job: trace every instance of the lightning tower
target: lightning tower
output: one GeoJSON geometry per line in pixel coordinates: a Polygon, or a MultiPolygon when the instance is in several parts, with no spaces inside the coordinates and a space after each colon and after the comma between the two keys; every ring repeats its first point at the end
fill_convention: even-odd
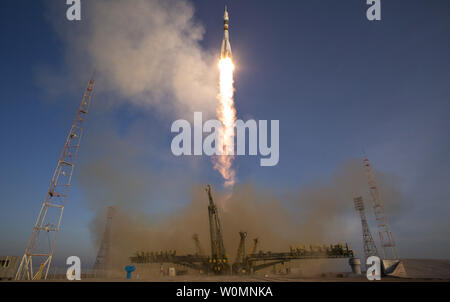
{"type": "Polygon", "coordinates": [[[110,248],[111,245],[112,223],[113,216],[115,211],[114,207],[110,206],[108,209],[106,226],[97,257],[93,268],[101,274],[96,274],[106,276],[106,274],[111,265],[110,248]]]}
{"type": "Polygon", "coordinates": [[[362,197],[355,197],[354,200],[355,209],[360,213],[360,215],[362,226],[363,237],[364,251],[365,257],[366,259],[371,256],[378,256],[378,252],[374,241],[367,222],[365,214],[364,202],[362,197]]]}
{"type": "Polygon", "coordinates": [[[372,172],[371,165],[368,158],[364,158],[364,164],[368,180],[369,189],[372,200],[375,218],[376,218],[380,243],[382,247],[384,259],[398,259],[395,242],[389,226],[388,222],[381,199],[375,179],[372,172]]]}
{"type": "Polygon", "coordinates": [[[87,87],[84,93],[74,121],[67,138],[55,170],[48,190],[33,228],[32,233],[21,261],[15,277],[16,281],[25,279],[30,280],[46,279],[52,261],[56,240],[60,229],[63,212],[69,191],[72,175],[82,136],[84,125],[92,99],[94,85],[94,81],[92,78],[88,83],[87,87]],[[38,268],[35,274],[34,268],[38,268]]]}

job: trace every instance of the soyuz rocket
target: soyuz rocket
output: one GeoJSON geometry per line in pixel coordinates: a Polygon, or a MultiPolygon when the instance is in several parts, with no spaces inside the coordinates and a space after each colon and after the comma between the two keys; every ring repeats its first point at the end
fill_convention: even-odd
{"type": "Polygon", "coordinates": [[[224,20],[224,35],[221,48],[221,59],[229,57],[230,58],[232,57],[231,46],[229,40],[229,30],[228,32],[229,26],[229,20],[227,8],[225,5],[224,20]]]}

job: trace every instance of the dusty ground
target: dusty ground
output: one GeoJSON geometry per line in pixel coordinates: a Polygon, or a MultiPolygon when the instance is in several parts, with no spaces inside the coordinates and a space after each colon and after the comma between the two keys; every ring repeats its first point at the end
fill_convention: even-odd
{"type": "MultiPolygon", "coordinates": [[[[125,279],[125,272],[116,272],[111,276],[117,276],[114,278],[88,278],[89,274],[82,276],[82,281],[87,282],[121,282],[125,281],[130,282],[368,282],[367,278],[363,275],[357,275],[347,272],[338,273],[339,271],[332,273],[309,273],[308,278],[306,274],[302,275],[294,273],[284,275],[271,273],[266,274],[262,273],[244,276],[228,275],[210,275],[190,274],[175,276],[161,275],[157,274],[153,275],[134,272],[130,280],[125,279]]],[[[381,282],[426,282],[430,281],[435,282],[450,282],[450,260],[418,259],[403,259],[391,275],[382,277],[381,282]]],[[[48,281],[56,281],[62,282],[67,281],[65,274],[50,274],[48,281]]]]}
{"type": "MultiPolygon", "coordinates": [[[[184,276],[179,276],[175,277],[164,277],[140,279],[129,279],[131,280],[116,278],[111,279],[91,278],[87,278],[76,282],[370,282],[364,277],[332,277],[302,278],[288,277],[270,276],[266,277],[260,276],[247,276],[243,277],[235,276],[192,276],[188,277],[184,276]]],[[[450,279],[419,279],[407,278],[383,277],[381,281],[374,281],[377,282],[450,282],[450,279]]],[[[48,279],[50,280],[30,281],[13,281],[1,280],[0,282],[74,282],[63,279],[48,279]]]]}
{"type": "MultiPolygon", "coordinates": [[[[90,278],[84,279],[81,281],[90,282],[124,282],[122,281],[131,282],[369,282],[365,276],[340,276],[336,275],[321,277],[300,277],[284,275],[270,275],[264,276],[260,275],[246,276],[238,276],[192,275],[176,276],[172,277],[168,276],[161,276],[145,278],[137,278],[137,276],[133,276],[133,279],[128,280],[124,278],[113,278],[109,279],[99,278],[90,278]]],[[[446,280],[442,279],[423,279],[403,278],[391,277],[387,276],[382,278],[381,282],[430,282],[428,281],[437,282],[449,282],[450,278],[446,280]]],[[[65,281],[63,280],[52,280],[55,281],[65,281]]]]}

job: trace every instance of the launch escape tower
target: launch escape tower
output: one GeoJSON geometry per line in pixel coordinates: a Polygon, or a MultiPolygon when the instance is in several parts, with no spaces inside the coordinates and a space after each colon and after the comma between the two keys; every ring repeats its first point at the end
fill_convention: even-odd
{"type": "Polygon", "coordinates": [[[355,209],[359,212],[361,220],[362,226],[363,239],[364,249],[364,254],[366,259],[371,256],[379,256],[378,253],[377,249],[368,225],[365,214],[364,202],[362,197],[358,197],[354,198],[355,209]]]}
{"type": "Polygon", "coordinates": [[[384,209],[375,179],[372,172],[371,165],[367,157],[363,160],[366,171],[366,174],[368,178],[369,189],[372,200],[374,212],[375,217],[377,222],[379,238],[383,253],[383,259],[398,259],[395,242],[389,226],[387,218],[385,214],[384,209]]]}
{"type": "Polygon", "coordinates": [[[110,251],[111,243],[112,225],[112,221],[115,210],[111,205],[108,209],[106,226],[97,257],[94,265],[94,269],[96,270],[98,276],[102,275],[104,277],[107,273],[111,266],[111,258],[110,251]]]}
{"type": "Polygon", "coordinates": [[[222,228],[218,214],[217,206],[214,203],[211,193],[211,186],[207,184],[206,191],[208,195],[209,202],[208,211],[209,215],[211,247],[211,261],[218,264],[213,269],[219,271],[224,269],[224,268],[228,267],[228,263],[227,259],[224,245],[223,241],[222,228]]]}
{"type": "Polygon", "coordinates": [[[83,132],[83,128],[85,123],[93,94],[94,80],[90,79],[84,93],[74,121],[67,138],[48,190],[33,228],[32,233],[21,261],[15,277],[16,280],[33,280],[46,279],[51,263],[57,237],[60,229],[63,212],[69,191],[73,171],[83,132]],[[34,266],[39,269],[34,274],[34,266]]]}

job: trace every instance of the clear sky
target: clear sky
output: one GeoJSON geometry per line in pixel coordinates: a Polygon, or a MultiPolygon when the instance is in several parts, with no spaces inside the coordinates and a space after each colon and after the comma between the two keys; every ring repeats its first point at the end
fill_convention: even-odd
{"type": "MultiPolygon", "coordinates": [[[[198,1],[188,2],[194,9],[193,22],[204,29],[191,51],[198,51],[206,56],[219,52],[222,35],[223,6],[228,4],[230,16],[230,40],[237,67],[235,75],[235,99],[238,118],[280,120],[280,163],[274,167],[259,167],[259,158],[240,157],[235,161],[239,183],[252,182],[280,193],[300,188],[316,181],[329,178],[345,160],[362,157],[363,148],[378,171],[397,177],[404,205],[391,224],[404,257],[425,257],[448,258],[450,251],[449,229],[450,155],[450,2],[446,0],[382,0],[382,21],[369,23],[365,13],[367,6],[363,0],[337,1],[332,0],[270,1],[198,1]]],[[[109,46],[99,50],[95,34],[84,40],[84,33],[98,30],[105,35],[115,36],[94,21],[109,20],[104,12],[83,3],[83,18],[78,25],[65,21],[65,6],[52,1],[2,0],[0,6],[1,58],[0,167],[0,254],[22,255],[88,78],[92,72],[94,60],[121,52],[109,46]],[[83,61],[82,53],[85,48],[90,50],[83,61]],[[93,47],[82,43],[96,42],[93,47]]],[[[192,111],[161,110],[157,102],[166,102],[170,95],[143,105],[141,99],[147,92],[136,96],[128,90],[133,84],[120,79],[115,82],[106,76],[107,64],[100,62],[99,92],[95,95],[78,161],[80,169],[103,155],[120,161],[121,153],[138,149],[139,167],[173,178],[173,184],[160,184],[159,190],[148,197],[159,200],[146,210],[154,215],[180,209],[187,201],[186,193],[192,184],[209,182],[220,188],[222,181],[207,157],[197,159],[175,158],[170,151],[170,124],[175,118],[192,116],[192,111]],[[121,83],[128,83],[125,89],[110,88],[121,83]]],[[[89,225],[97,209],[88,203],[77,166],[56,251],[62,257],[68,249],[74,254],[86,256],[91,262],[97,249],[89,233],[89,225]]],[[[183,93],[195,96],[198,90],[182,87],[183,93]]],[[[163,69],[149,69],[152,74],[164,73],[163,69]]],[[[157,43],[148,49],[159,51],[157,43]]],[[[147,29],[136,28],[137,34],[147,29]]],[[[175,24],[177,15],[171,15],[175,24]]]]}

